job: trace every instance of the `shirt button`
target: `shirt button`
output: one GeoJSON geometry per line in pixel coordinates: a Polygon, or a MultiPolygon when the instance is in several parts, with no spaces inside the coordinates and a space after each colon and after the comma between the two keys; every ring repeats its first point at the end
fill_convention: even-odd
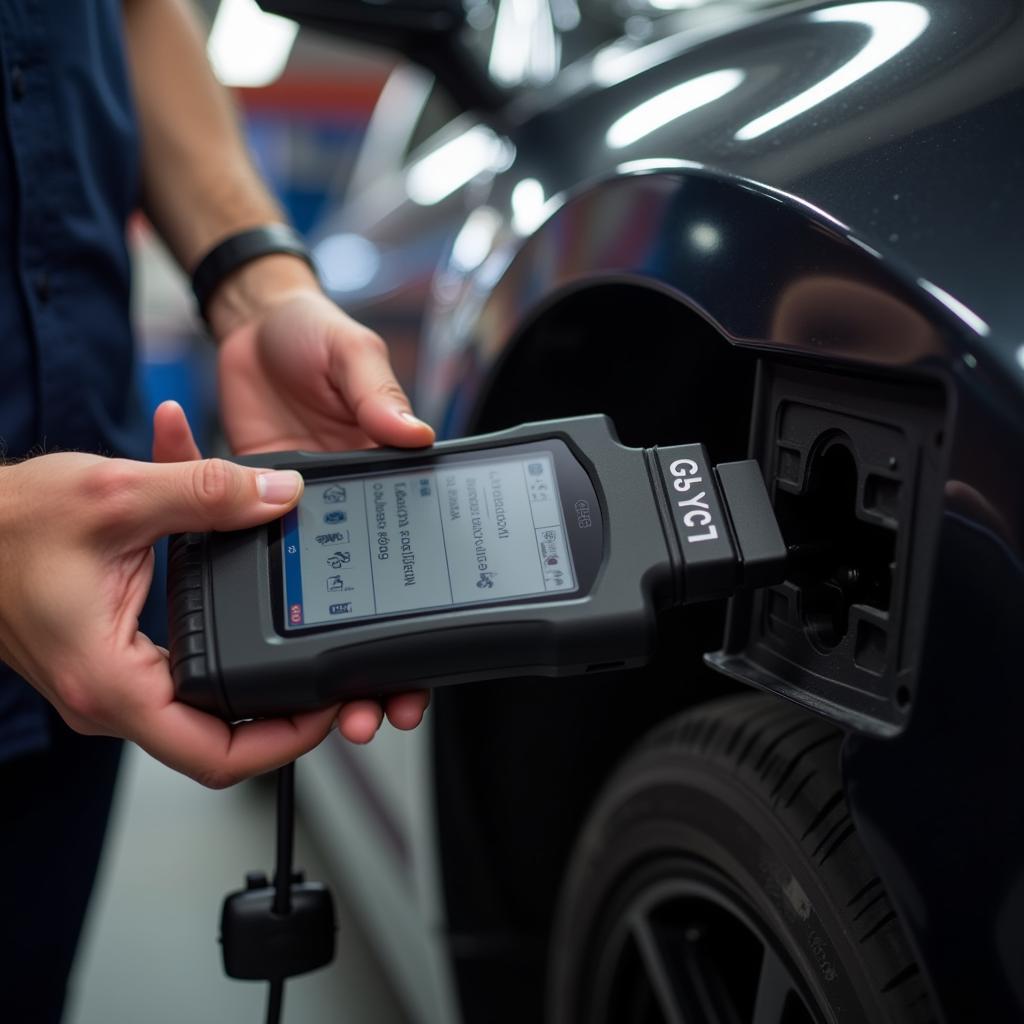
{"type": "Polygon", "coordinates": [[[49,275],[45,271],[38,274],[34,280],[34,288],[37,299],[40,303],[45,304],[49,301],[51,294],[49,275]]]}
{"type": "Polygon", "coordinates": [[[12,94],[15,100],[19,100],[23,98],[26,92],[25,76],[20,66],[16,65],[12,68],[11,75],[11,86],[12,94]]]}

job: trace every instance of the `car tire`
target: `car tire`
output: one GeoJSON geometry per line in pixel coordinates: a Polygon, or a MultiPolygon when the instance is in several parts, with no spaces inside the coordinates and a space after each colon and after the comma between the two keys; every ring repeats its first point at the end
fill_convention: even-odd
{"type": "Polygon", "coordinates": [[[840,730],[774,697],[743,695],[701,705],[659,726],[623,763],[598,799],[584,827],[566,873],[549,954],[548,1016],[552,1024],[883,1024],[922,1024],[936,1020],[924,981],[894,909],[859,840],[842,791],[839,767],[840,730]]]}

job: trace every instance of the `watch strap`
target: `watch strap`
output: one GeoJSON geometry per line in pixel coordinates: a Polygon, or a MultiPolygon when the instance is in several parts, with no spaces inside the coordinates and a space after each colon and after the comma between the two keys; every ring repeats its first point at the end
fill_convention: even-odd
{"type": "Polygon", "coordinates": [[[275,223],[261,226],[236,233],[219,242],[199,261],[192,274],[192,287],[200,311],[205,320],[207,316],[207,306],[214,292],[226,278],[247,263],[267,255],[286,254],[295,256],[305,261],[316,274],[316,269],[311,254],[300,235],[288,225],[275,223]]]}

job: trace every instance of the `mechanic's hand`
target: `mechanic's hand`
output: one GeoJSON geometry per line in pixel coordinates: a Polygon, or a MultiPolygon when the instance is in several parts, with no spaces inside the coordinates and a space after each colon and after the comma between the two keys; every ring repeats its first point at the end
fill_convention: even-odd
{"type": "Polygon", "coordinates": [[[15,465],[0,466],[0,658],[34,685],[77,732],[129,738],[160,760],[211,787],[221,787],[285,764],[317,745],[331,729],[337,708],[233,727],[175,700],[167,653],[138,631],[138,618],[152,581],[155,539],[174,532],[251,527],[277,518],[296,504],[303,488],[300,475],[291,471],[271,473],[216,460],[160,465],[72,453],[43,455],[15,465]]]}
{"type": "MultiPolygon", "coordinates": [[[[175,402],[165,402],[157,409],[154,420],[154,462],[184,462],[202,458],[183,411],[175,402]]],[[[373,700],[356,700],[343,704],[337,716],[339,730],[346,739],[358,743],[368,743],[380,728],[385,712],[385,707],[373,700]]],[[[429,700],[426,690],[390,696],[386,702],[386,714],[391,724],[400,729],[407,730],[415,728],[421,721],[429,700]]],[[[313,447],[308,444],[295,447],[313,447]]]]}
{"type": "Polygon", "coordinates": [[[386,346],[380,337],[345,314],[315,286],[284,289],[271,300],[262,289],[260,301],[226,313],[227,297],[211,308],[211,321],[219,341],[219,382],[221,414],[229,443],[237,454],[294,449],[340,451],[363,448],[378,444],[405,447],[428,446],[434,439],[433,429],[413,416],[408,399],[393,374],[386,346]]]}

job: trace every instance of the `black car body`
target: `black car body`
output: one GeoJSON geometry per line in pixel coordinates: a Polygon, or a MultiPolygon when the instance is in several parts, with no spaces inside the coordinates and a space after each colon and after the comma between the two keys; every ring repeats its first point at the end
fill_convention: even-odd
{"type": "MultiPolygon", "coordinates": [[[[412,156],[401,172],[406,191],[360,228],[396,275],[338,298],[386,335],[402,327],[420,337],[418,408],[450,437],[552,416],[605,411],[629,444],[704,441],[716,459],[752,455],[761,460],[786,537],[822,551],[770,592],[688,612],[664,626],[665,655],[643,675],[559,684],[534,681],[438,691],[433,716],[433,777],[449,949],[466,1020],[539,1020],[550,937],[573,848],[609,774],[645,732],[710,699],[755,687],[808,709],[841,729],[842,800],[825,808],[824,856],[855,832],[882,884],[855,917],[865,934],[900,929],[915,960],[886,980],[893,991],[914,978],[918,1020],[998,1022],[1024,1020],[1024,679],[1019,648],[1024,619],[1024,7],[1010,0],[872,0],[684,11],[649,22],[646,42],[612,41],[538,86],[457,119],[412,156]],[[454,161],[477,172],[447,189],[436,154],[474,132],[481,145],[454,161]]],[[[827,989],[831,954],[824,940],[805,951],[827,989]]],[[[809,998],[806,1019],[864,1020],[843,1013],[809,998]]],[[[676,1019],[669,1001],[619,1019],[676,1019]]],[[[694,1019],[733,1020],[711,999],[694,1019]]]]}

